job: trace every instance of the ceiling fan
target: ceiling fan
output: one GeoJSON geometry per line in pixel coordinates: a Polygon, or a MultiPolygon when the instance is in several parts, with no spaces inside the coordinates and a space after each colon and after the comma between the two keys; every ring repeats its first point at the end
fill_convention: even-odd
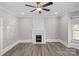
{"type": "Polygon", "coordinates": [[[43,5],[42,6],[41,2],[36,2],[37,5],[35,6],[30,5],[26,4],[24,5],[26,6],[36,8],[32,10],[29,12],[33,12],[37,10],[39,13],[40,15],[42,10],[49,11],[51,10],[44,7],[46,7],[53,4],[53,2],[49,2],[43,5]]]}

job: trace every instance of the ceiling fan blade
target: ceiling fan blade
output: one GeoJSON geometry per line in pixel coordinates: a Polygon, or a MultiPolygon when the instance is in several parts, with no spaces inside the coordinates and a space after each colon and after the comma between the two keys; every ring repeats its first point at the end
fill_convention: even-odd
{"type": "Polygon", "coordinates": [[[44,7],[54,4],[53,3],[53,2],[49,2],[47,3],[43,5],[41,6],[44,7]]]}
{"type": "Polygon", "coordinates": [[[50,11],[50,9],[45,8],[41,8],[46,11],[50,11]]]}
{"type": "Polygon", "coordinates": [[[25,4],[25,6],[31,7],[35,7],[34,8],[36,7],[31,5],[25,4]]]}
{"type": "Polygon", "coordinates": [[[34,9],[29,12],[32,12],[36,10],[37,9],[34,9]]]}

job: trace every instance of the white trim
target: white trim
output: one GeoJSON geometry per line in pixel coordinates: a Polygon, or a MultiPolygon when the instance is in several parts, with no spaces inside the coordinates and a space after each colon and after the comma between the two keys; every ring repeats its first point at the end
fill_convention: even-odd
{"type": "Polygon", "coordinates": [[[72,35],[73,37],[72,33],[73,35],[72,30],[72,25],[71,18],[69,18],[68,23],[68,45],[72,40],[72,35]]]}
{"type": "Polygon", "coordinates": [[[39,44],[45,44],[45,42],[43,43],[37,43],[32,41],[32,39],[27,39],[29,40],[20,40],[20,43],[28,43],[39,44]]]}
{"type": "Polygon", "coordinates": [[[0,6],[0,9],[4,10],[4,11],[9,13],[14,16],[17,16],[15,13],[8,9],[4,7],[0,6]]]}
{"type": "Polygon", "coordinates": [[[20,41],[18,41],[13,44],[9,46],[4,49],[3,50],[1,55],[5,54],[5,53],[11,49],[18,44],[19,44],[20,41]]]}
{"type": "Polygon", "coordinates": [[[24,40],[19,40],[19,43],[32,43],[32,39],[26,39],[24,40]]]}
{"type": "Polygon", "coordinates": [[[46,42],[60,42],[60,39],[46,39],[46,42]]]}
{"type": "Polygon", "coordinates": [[[60,40],[60,44],[61,42],[64,46],[68,47],[68,42],[66,42],[62,40],[60,40]]]}

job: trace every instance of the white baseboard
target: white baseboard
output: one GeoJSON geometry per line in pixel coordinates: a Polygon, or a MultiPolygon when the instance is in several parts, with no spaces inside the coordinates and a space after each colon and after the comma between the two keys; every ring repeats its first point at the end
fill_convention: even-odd
{"type": "Polygon", "coordinates": [[[62,40],[59,40],[61,44],[62,43],[64,46],[68,47],[68,43],[62,40]]]}
{"type": "Polygon", "coordinates": [[[20,41],[18,41],[13,44],[9,46],[2,50],[2,54],[1,55],[5,54],[5,53],[11,49],[18,44],[19,44],[20,41]]]}
{"type": "Polygon", "coordinates": [[[26,40],[19,40],[19,43],[32,43],[32,40],[30,39],[26,40]]]}
{"type": "Polygon", "coordinates": [[[60,42],[60,39],[46,39],[46,42],[60,42]]]}

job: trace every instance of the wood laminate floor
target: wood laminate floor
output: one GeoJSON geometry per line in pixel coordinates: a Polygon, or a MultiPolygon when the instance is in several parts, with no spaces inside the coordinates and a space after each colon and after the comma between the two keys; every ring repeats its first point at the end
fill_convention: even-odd
{"type": "Polygon", "coordinates": [[[25,43],[21,43],[17,45],[13,48],[3,55],[4,56],[78,56],[79,54],[79,50],[72,48],[68,48],[61,44],[62,43],[56,42],[58,43],[53,43],[39,44],[25,43]]]}

